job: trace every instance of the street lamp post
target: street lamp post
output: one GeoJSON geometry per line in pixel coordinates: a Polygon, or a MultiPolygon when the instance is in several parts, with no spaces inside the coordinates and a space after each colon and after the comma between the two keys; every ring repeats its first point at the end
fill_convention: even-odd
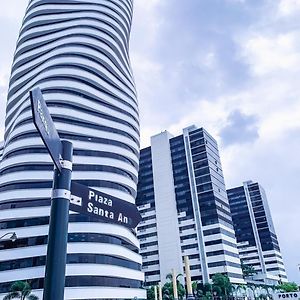
{"type": "Polygon", "coordinates": [[[15,242],[17,240],[17,236],[15,232],[9,232],[0,237],[0,240],[9,235],[11,235],[9,238],[9,240],[12,240],[10,241],[15,242]]]}
{"type": "Polygon", "coordinates": [[[187,300],[195,300],[195,298],[193,294],[192,286],[191,277],[190,267],[189,258],[188,256],[184,256],[185,270],[186,277],[187,293],[187,300]]]}

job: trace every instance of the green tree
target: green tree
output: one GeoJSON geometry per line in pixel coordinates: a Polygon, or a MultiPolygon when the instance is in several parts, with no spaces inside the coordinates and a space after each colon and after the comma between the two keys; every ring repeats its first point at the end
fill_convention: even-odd
{"type": "Polygon", "coordinates": [[[218,296],[222,296],[223,295],[222,288],[218,286],[214,285],[212,287],[213,294],[218,296]]]}
{"type": "Polygon", "coordinates": [[[257,274],[257,273],[253,266],[251,265],[247,265],[242,262],[241,263],[241,269],[242,267],[243,276],[244,278],[253,277],[253,275],[257,274]]]}
{"type": "Polygon", "coordinates": [[[198,290],[197,294],[196,295],[197,298],[195,299],[207,300],[211,300],[212,298],[212,293],[210,292],[203,292],[202,290],[198,290]]]}
{"type": "Polygon", "coordinates": [[[220,296],[224,296],[226,299],[231,295],[232,291],[232,285],[227,275],[224,275],[220,273],[216,273],[218,274],[213,275],[212,279],[213,283],[213,291],[217,292],[220,296]]]}
{"type": "Polygon", "coordinates": [[[38,300],[39,298],[35,295],[31,293],[32,290],[30,284],[27,282],[19,281],[17,281],[11,285],[10,290],[10,292],[2,299],[5,300],[17,299],[26,300],[38,300]]]}
{"type": "Polygon", "coordinates": [[[147,289],[147,300],[155,300],[155,293],[154,286],[151,286],[151,287],[147,289]]]}
{"type": "Polygon", "coordinates": [[[278,285],[277,287],[276,285],[276,289],[277,289],[282,292],[295,292],[299,291],[298,285],[294,282],[286,282],[288,283],[283,283],[278,285]]]}
{"type": "Polygon", "coordinates": [[[193,282],[192,286],[194,295],[194,296],[202,299],[204,300],[213,298],[212,297],[212,285],[209,283],[204,284],[202,283],[197,282],[193,282]]]}
{"type": "Polygon", "coordinates": [[[174,299],[173,294],[173,286],[172,282],[166,282],[163,287],[162,290],[163,296],[163,300],[167,300],[172,299],[172,300],[174,299]]]}
{"type": "Polygon", "coordinates": [[[192,281],[192,287],[193,295],[196,296],[197,294],[198,285],[198,281],[194,281],[193,283],[192,281]]]}
{"type": "MultiPolygon", "coordinates": [[[[173,276],[170,272],[166,277],[169,281],[168,283],[167,281],[163,287],[163,298],[166,299],[174,299],[173,294],[173,276]]],[[[186,293],[184,285],[179,281],[179,278],[184,276],[182,274],[178,274],[176,277],[177,287],[178,293],[178,297],[179,299],[183,299],[184,298],[186,293]]]]}

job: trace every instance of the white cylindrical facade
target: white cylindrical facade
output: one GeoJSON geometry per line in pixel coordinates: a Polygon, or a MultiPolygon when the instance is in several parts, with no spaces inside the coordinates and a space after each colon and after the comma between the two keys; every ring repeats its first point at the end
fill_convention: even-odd
{"type": "MultiPolygon", "coordinates": [[[[30,106],[29,91],[35,87],[41,88],[57,129],[61,138],[71,141],[74,146],[74,163],[72,179],[78,182],[133,203],[135,201],[138,170],[139,148],[139,122],[137,98],[128,52],[129,39],[132,17],[132,0],[31,0],[27,9],[18,41],[12,68],[7,104],[5,140],[2,158],[0,165],[0,236],[9,231],[15,231],[19,238],[15,243],[8,241],[0,241],[0,295],[6,292],[8,286],[15,280],[28,280],[37,293],[42,289],[48,229],[50,199],[53,171],[53,164],[33,124],[30,106]]],[[[141,259],[138,254],[139,244],[133,232],[121,226],[108,224],[80,215],[71,213],[69,227],[68,260],[66,272],[66,299],[118,299],[145,298],[145,291],[141,289],[144,278],[141,269],[141,259]]]]}

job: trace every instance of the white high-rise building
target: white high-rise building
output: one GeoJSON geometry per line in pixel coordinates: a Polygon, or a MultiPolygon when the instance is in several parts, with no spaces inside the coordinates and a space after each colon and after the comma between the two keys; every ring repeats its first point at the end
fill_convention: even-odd
{"type": "MultiPolygon", "coordinates": [[[[41,89],[61,138],[71,141],[74,146],[73,180],[132,203],[135,201],[139,159],[139,119],[136,92],[128,52],[133,9],[132,0],[31,0],[26,11],[16,48],[8,92],[4,147],[0,167],[0,236],[8,232],[16,232],[18,238],[16,242],[0,240],[0,297],[9,291],[10,284],[17,280],[27,280],[41,299],[44,278],[51,191],[53,171],[53,164],[33,124],[28,91],[36,87],[41,89]]],[[[82,215],[70,213],[65,295],[65,299],[145,299],[145,291],[141,288],[145,277],[141,270],[142,259],[139,253],[139,242],[134,233],[125,227],[104,223],[82,215]]]]}
{"type": "Polygon", "coordinates": [[[141,150],[137,204],[142,216],[142,221],[138,227],[138,235],[141,245],[141,252],[143,259],[143,269],[145,273],[145,281],[147,285],[154,285],[160,281],[165,282],[167,275],[174,269],[179,273],[184,274],[183,257],[188,256],[190,260],[192,281],[209,282],[214,274],[219,273],[227,275],[232,283],[239,284],[244,282],[238,250],[224,181],[221,163],[216,140],[204,129],[192,126],[183,130],[183,134],[175,137],[166,131],[152,137],[151,146],[141,150]]]}

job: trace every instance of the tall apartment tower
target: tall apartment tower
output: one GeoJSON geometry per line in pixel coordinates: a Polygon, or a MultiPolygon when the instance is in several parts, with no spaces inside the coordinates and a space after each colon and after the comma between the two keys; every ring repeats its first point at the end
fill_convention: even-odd
{"type": "Polygon", "coordinates": [[[4,146],[4,142],[0,142],[0,162],[1,162],[3,151],[4,146]]]}
{"type": "Polygon", "coordinates": [[[227,197],[217,143],[213,137],[204,129],[192,126],[183,130],[183,134],[174,138],[166,131],[152,137],[150,147],[141,150],[137,204],[143,220],[138,227],[138,235],[141,245],[141,252],[143,259],[143,270],[145,274],[145,281],[147,285],[153,285],[159,281],[166,282],[166,276],[173,268],[178,273],[184,273],[183,256],[189,256],[191,267],[192,280],[209,282],[213,274],[220,273],[227,274],[233,283],[244,283],[231,215],[227,197]]]}
{"type": "MultiPolygon", "coordinates": [[[[41,88],[61,138],[71,141],[74,146],[73,180],[130,202],[135,203],[139,158],[139,119],[136,92],[128,52],[133,9],[132,0],[31,0],[26,11],[16,48],[9,86],[6,115],[5,143],[0,168],[0,236],[7,232],[16,232],[18,238],[17,242],[0,241],[0,297],[9,290],[11,283],[17,280],[27,280],[41,299],[44,278],[51,191],[53,171],[53,164],[33,124],[28,92],[35,87],[41,88]]],[[[134,232],[124,227],[101,222],[75,213],[70,213],[65,299],[134,299],[145,299],[145,291],[141,288],[144,280],[144,275],[141,269],[142,258],[139,254],[139,242],[134,232]]]]}
{"type": "Polygon", "coordinates": [[[287,277],[279,246],[272,219],[265,191],[261,185],[248,180],[241,186],[227,190],[228,197],[231,210],[241,260],[244,264],[253,266],[257,273],[256,278],[266,281],[284,282],[287,281],[287,277]]]}

